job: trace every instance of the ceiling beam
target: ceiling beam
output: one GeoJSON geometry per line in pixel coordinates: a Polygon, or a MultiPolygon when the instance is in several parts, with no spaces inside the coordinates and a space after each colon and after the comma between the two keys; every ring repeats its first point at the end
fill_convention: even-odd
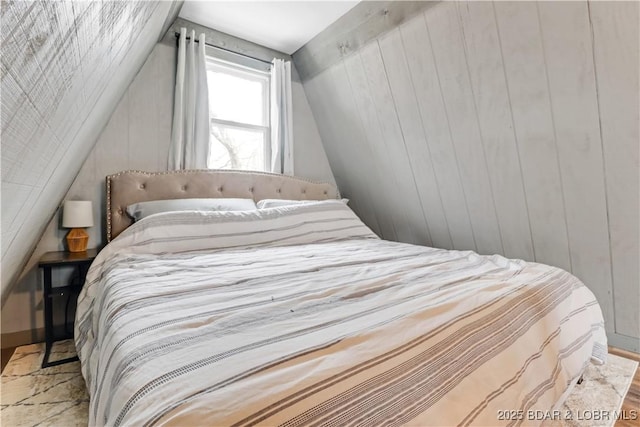
{"type": "Polygon", "coordinates": [[[422,11],[437,3],[436,1],[362,1],[352,9],[316,36],[292,55],[296,67],[303,82],[329,68],[343,58],[358,50],[370,41],[374,40],[382,34],[396,27],[422,11]]]}

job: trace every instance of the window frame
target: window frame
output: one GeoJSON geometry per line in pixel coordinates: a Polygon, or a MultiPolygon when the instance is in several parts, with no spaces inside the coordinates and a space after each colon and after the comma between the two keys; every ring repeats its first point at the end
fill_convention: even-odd
{"type": "MultiPolygon", "coordinates": [[[[244,79],[258,82],[262,84],[263,108],[263,122],[266,125],[259,125],[215,118],[209,116],[210,124],[233,128],[241,130],[262,131],[264,135],[264,160],[263,171],[269,171],[271,164],[271,127],[270,116],[271,112],[270,103],[270,72],[249,67],[233,63],[222,59],[207,55],[206,60],[207,71],[213,71],[220,72],[244,79]]],[[[212,132],[209,137],[213,137],[212,132]]]]}

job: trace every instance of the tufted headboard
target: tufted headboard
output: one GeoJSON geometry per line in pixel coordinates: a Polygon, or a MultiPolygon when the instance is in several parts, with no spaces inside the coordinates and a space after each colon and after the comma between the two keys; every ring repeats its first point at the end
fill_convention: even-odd
{"type": "Polygon", "coordinates": [[[301,178],[263,172],[228,170],[178,170],[180,171],[157,172],[125,171],[106,177],[107,215],[107,242],[111,241],[132,224],[132,220],[126,213],[126,207],[137,202],[167,199],[196,198],[251,198],[255,201],[266,199],[319,200],[326,199],[335,199],[340,197],[337,189],[333,184],[312,182],[301,178]]]}

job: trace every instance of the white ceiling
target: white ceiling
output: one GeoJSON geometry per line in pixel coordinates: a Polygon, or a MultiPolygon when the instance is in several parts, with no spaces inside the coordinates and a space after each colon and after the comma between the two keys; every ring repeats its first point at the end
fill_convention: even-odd
{"type": "Polygon", "coordinates": [[[208,1],[186,0],[178,16],[196,23],[288,54],[293,53],[302,46],[357,4],[359,0],[337,1],[208,1]]]}

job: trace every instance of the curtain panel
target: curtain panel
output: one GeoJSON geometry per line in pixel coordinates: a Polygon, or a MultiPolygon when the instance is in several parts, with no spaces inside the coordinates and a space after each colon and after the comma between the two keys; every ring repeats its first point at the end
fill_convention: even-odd
{"type": "Polygon", "coordinates": [[[287,175],[294,175],[293,154],[293,129],[292,106],[291,67],[291,62],[275,58],[272,62],[270,81],[270,99],[271,108],[270,112],[271,124],[271,171],[275,173],[281,173],[287,175]]]}
{"type": "Polygon", "coordinates": [[[187,41],[187,28],[181,28],[180,33],[176,74],[175,94],[171,141],[168,165],[168,170],[189,169],[206,169],[209,152],[210,125],[206,62],[205,51],[205,34],[199,34],[199,42],[196,42],[195,31],[192,30],[187,41]]]}

